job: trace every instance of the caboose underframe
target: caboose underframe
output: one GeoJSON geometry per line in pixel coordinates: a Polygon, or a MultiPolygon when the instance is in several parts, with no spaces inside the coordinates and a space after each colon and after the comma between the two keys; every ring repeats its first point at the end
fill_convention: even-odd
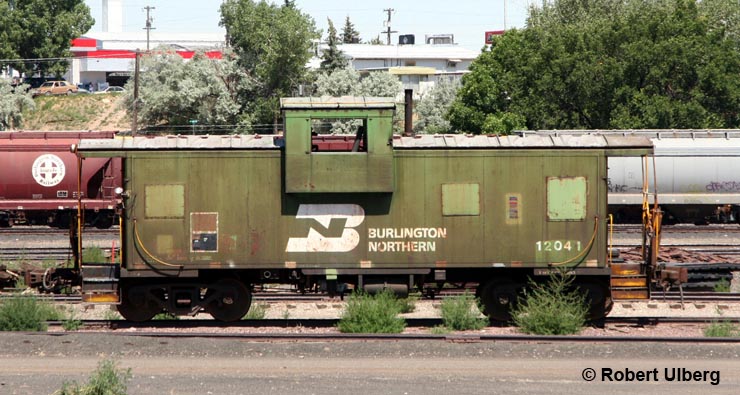
{"type": "Polygon", "coordinates": [[[83,289],[86,301],[116,301],[124,318],[143,321],[164,310],[177,314],[193,314],[203,309],[224,322],[239,319],[248,311],[253,287],[273,283],[292,284],[303,290],[321,287],[340,292],[346,287],[375,291],[389,288],[403,295],[413,288],[433,290],[447,283],[475,283],[487,314],[495,319],[504,319],[529,278],[543,278],[553,271],[566,270],[576,274],[578,286],[589,292],[594,317],[603,316],[611,306],[610,274],[607,231],[607,156],[646,156],[652,151],[648,139],[595,136],[564,137],[432,135],[408,137],[393,136],[391,124],[395,104],[385,99],[364,98],[318,99],[318,98],[283,99],[285,136],[176,136],[81,143],[78,153],[82,158],[122,157],[124,172],[121,268],[83,263],[83,289]],[[328,120],[344,123],[355,132],[341,141],[316,134],[328,120]]]}

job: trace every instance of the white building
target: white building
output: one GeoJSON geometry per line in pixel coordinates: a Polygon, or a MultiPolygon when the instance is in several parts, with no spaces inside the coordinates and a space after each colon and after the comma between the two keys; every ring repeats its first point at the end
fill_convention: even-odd
{"type": "MultiPolygon", "coordinates": [[[[415,99],[433,87],[435,82],[440,78],[459,78],[466,73],[473,60],[478,56],[478,52],[467,49],[454,44],[452,34],[439,35],[427,36],[424,44],[373,45],[365,44],[343,44],[336,46],[349,61],[350,65],[361,73],[384,70],[398,76],[405,89],[414,89],[415,99]]],[[[314,59],[309,63],[309,67],[318,68],[321,61],[320,56],[328,46],[323,43],[318,45],[314,59]]],[[[406,39],[410,36],[400,36],[399,41],[406,39]]]]}

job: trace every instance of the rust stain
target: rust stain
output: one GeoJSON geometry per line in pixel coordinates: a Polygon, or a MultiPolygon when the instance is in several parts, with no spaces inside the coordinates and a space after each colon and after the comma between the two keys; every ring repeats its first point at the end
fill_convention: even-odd
{"type": "Polygon", "coordinates": [[[253,256],[257,255],[260,252],[261,248],[261,237],[259,233],[257,232],[251,232],[250,235],[250,255],[253,256]]]}

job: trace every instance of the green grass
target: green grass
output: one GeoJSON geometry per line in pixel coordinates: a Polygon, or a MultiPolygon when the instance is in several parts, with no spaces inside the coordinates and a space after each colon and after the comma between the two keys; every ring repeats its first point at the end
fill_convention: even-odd
{"type": "Polygon", "coordinates": [[[98,364],[98,367],[89,378],[88,383],[82,386],[75,382],[64,382],[62,388],[54,394],[62,395],[127,395],[127,383],[132,377],[131,369],[120,369],[114,361],[110,360],[104,360],[98,364]]]}
{"type": "Polygon", "coordinates": [[[735,337],[740,336],[740,328],[736,325],[728,321],[724,321],[720,322],[714,322],[704,329],[704,333],[705,337],[735,337]]]}
{"type": "Polygon", "coordinates": [[[444,299],[441,304],[441,315],[445,327],[451,330],[478,330],[487,326],[488,322],[486,318],[482,317],[477,307],[477,301],[475,297],[465,291],[465,294],[444,299]]]}
{"type": "Polygon", "coordinates": [[[102,249],[95,247],[89,247],[84,249],[83,248],[82,259],[84,263],[107,263],[109,260],[105,255],[102,249]]]}
{"type": "Polygon", "coordinates": [[[62,322],[62,326],[65,331],[75,331],[79,330],[82,326],[82,321],[78,319],[73,315],[71,315],[66,319],[62,322]]]}
{"type": "Polygon", "coordinates": [[[363,292],[357,292],[352,294],[349,298],[344,312],[337,326],[342,333],[401,333],[405,328],[406,324],[404,319],[397,317],[401,310],[399,302],[391,291],[386,291],[374,295],[370,295],[363,292]]]}
{"type": "Polygon", "coordinates": [[[430,328],[430,333],[436,335],[445,335],[450,333],[451,331],[447,327],[443,325],[441,325],[430,328]]]}
{"type": "Polygon", "coordinates": [[[731,285],[729,281],[727,279],[721,278],[714,286],[714,291],[720,293],[729,293],[731,289],[731,285]]]}
{"type": "Polygon", "coordinates": [[[580,332],[585,325],[588,308],[585,294],[572,287],[574,277],[560,273],[552,274],[546,283],[537,283],[530,279],[530,286],[525,296],[512,311],[512,319],[522,332],[541,335],[557,335],[574,334],[580,332]]]}
{"type": "Polygon", "coordinates": [[[0,331],[44,331],[48,328],[46,321],[53,320],[59,320],[61,316],[60,312],[54,307],[48,303],[40,302],[34,297],[26,296],[14,296],[0,301],[0,331]]]}
{"type": "Polygon", "coordinates": [[[120,314],[116,311],[109,309],[105,311],[103,315],[103,319],[108,321],[121,320],[122,318],[120,314]]]}
{"type": "Polygon", "coordinates": [[[262,303],[252,305],[247,313],[243,318],[247,320],[261,320],[265,318],[267,310],[270,307],[266,304],[262,303]]]}
{"type": "Polygon", "coordinates": [[[168,312],[162,312],[157,314],[151,319],[154,320],[179,320],[179,316],[174,315],[168,312]]]}

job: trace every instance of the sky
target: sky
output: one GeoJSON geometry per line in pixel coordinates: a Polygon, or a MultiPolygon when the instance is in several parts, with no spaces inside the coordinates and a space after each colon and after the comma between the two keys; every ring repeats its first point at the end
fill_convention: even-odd
{"type": "MultiPolygon", "coordinates": [[[[359,32],[362,40],[366,41],[378,36],[385,42],[386,36],[380,32],[385,30],[387,14],[384,10],[392,7],[391,28],[399,33],[392,34],[392,43],[398,43],[398,34],[415,34],[417,43],[422,43],[426,34],[454,34],[456,44],[477,51],[484,45],[484,31],[508,29],[525,26],[527,9],[532,0],[366,0],[359,1],[345,0],[297,0],[296,4],[303,13],[312,17],[325,38],[327,30],[327,18],[331,19],[340,34],[347,15],[359,32]]],[[[221,0],[122,0],[124,12],[123,19],[123,32],[141,31],[145,24],[146,14],[143,7],[152,6],[153,25],[157,32],[178,33],[216,33],[225,31],[219,24],[220,17],[219,10],[221,0]]],[[[90,32],[102,32],[102,0],[85,0],[97,22],[90,32]]],[[[282,4],[284,0],[271,0],[277,4],[282,4]]]]}

